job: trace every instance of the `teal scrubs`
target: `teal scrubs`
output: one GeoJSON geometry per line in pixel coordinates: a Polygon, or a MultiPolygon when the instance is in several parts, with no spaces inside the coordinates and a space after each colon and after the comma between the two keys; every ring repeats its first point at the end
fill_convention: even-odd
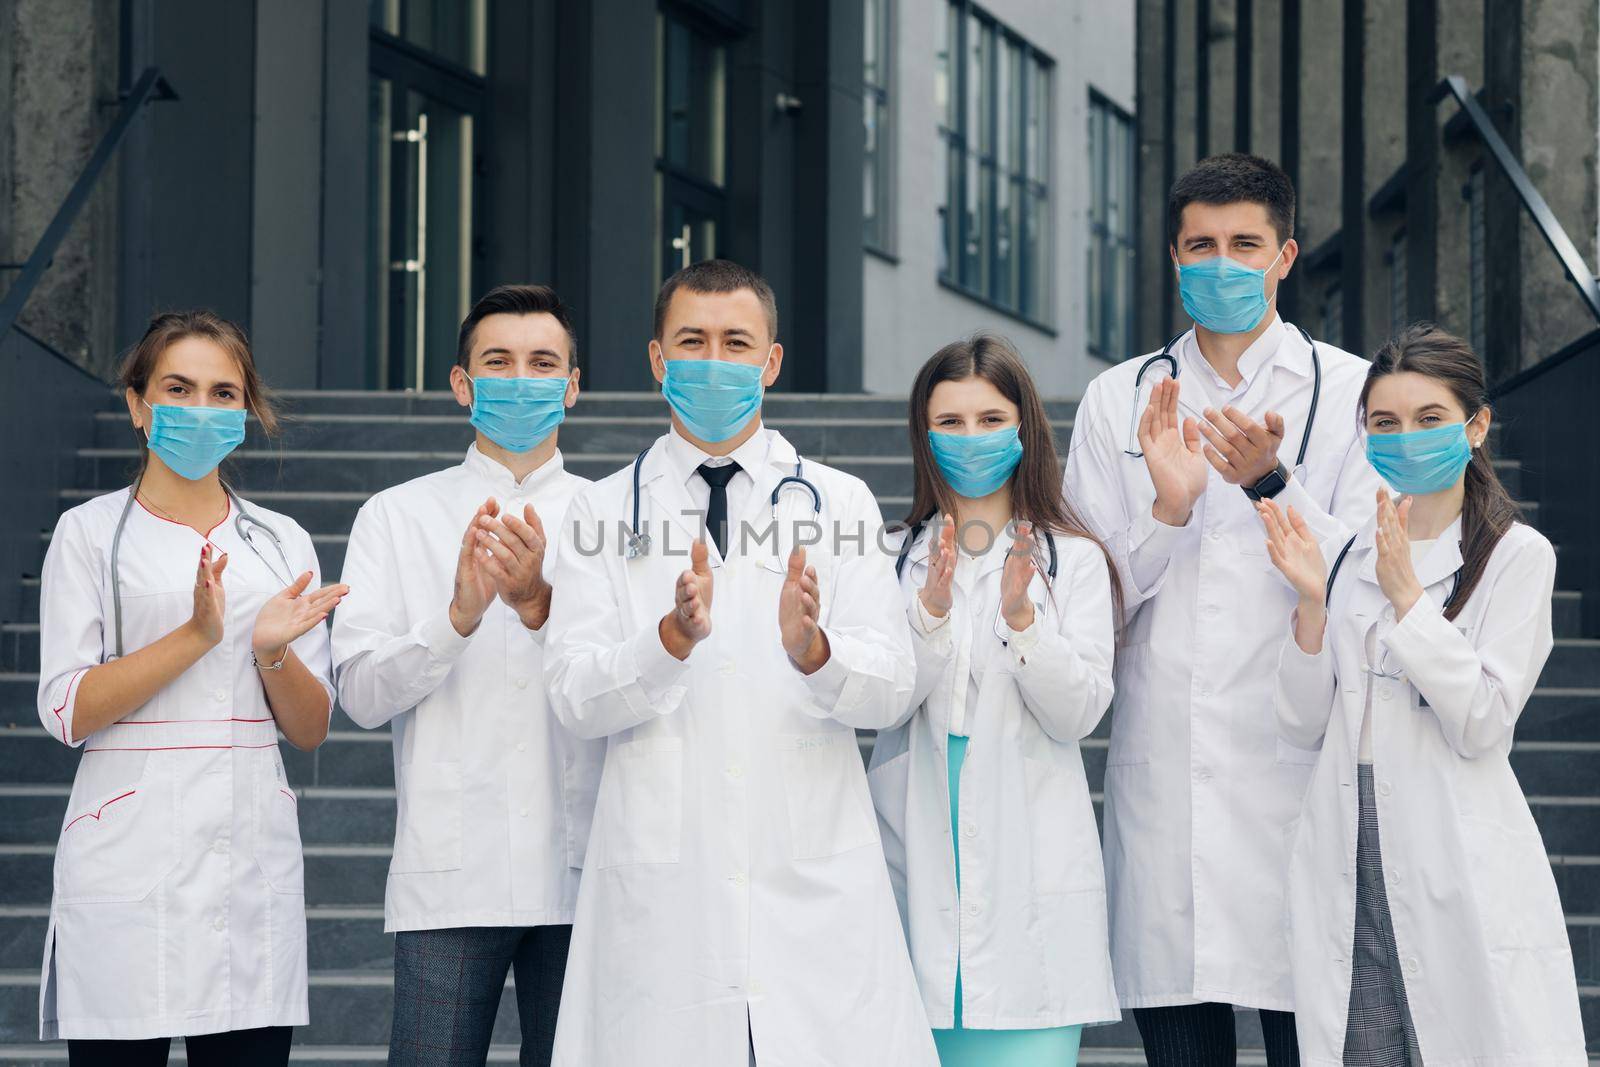
{"type": "MultiPolygon", "coordinates": [[[[932,1031],[942,1067],[1076,1067],[1082,1030],[1082,1025],[1041,1029],[1009,1030],[972,1030],[962,1028],[962,981],[958,962],[955,991],[955,1029],[932,1031]]],[[[969,738],[950,734],[948,738],[948,774],[953,846],[958,890],[960,882],[959,836],[956,831],[959,794],[959,777],[969,738]]]]}

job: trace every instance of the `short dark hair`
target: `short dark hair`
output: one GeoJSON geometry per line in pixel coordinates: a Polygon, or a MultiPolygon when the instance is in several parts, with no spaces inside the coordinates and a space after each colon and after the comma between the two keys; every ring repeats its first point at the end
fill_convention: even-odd
{"type": "Polygon", "coordinates": [[[778,318],[775,296],[771,286],[760,274],[740,264],[724,259],[713,259],[692,264],[677,271],[663,283],[654,305],[653,335],[659,341],[662,336],[667,310],[674,294],[681,288],[691,292],[719,294],[748,289],[756,295],[764,310],[772,341],[777,339],[778,318]]]}
{"type": "Polygon", "coordinates": [[[1257,203],[1264,206],[1281,245],[1293,236],[1296,198],[1293,185],[1288,176],[1277,164],[1258,156],[1240,153],[1228,153],[1205,158],[1175,181],[1168,195],[1169,243],[1175,243],[1181,227],[1183,209],[1191,203],[1219,205],[1243,202],[1257,203]]]}
{"type": "Polygon", "coordinates": [[[475,329],[483,319],[496,314],[526,315],[541,313],[550,314],[563,328],[569,339],[569,369],[577,365],[578,346],[569,310],[552,288],[543,285],[513,284],[497,286],[486,293],[474,304],[461,324],[458,339],[457,363],[463,368],[468,367],[475,329]]]}

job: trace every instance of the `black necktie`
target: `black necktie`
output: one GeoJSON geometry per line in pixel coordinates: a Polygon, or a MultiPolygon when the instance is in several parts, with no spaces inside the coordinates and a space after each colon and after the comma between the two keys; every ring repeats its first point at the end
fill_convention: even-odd
{"type": "Polygon", "coordinates": [[[718,467],[707,463],[699,466],[696,471],[711,489],[706,518],[706,524],[721,555],[726,555],[727,495],[727,484],[741,468],[737,462],[731,461],[718,467]]]}

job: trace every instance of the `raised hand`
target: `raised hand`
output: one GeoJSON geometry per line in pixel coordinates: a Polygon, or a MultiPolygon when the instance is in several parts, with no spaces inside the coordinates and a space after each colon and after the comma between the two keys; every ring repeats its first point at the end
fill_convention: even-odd
{"type": "Polygon", "coordinates": [[[485,515],[478,519],[477,539],[480,569],[489,576],[500,599],[514,610],[526,626],[537,630],[548,616],[551,588],[541,574],[548,541],[533,505],[527,504],[521,517],[508,513],[498,519],[485,515]]]}
{"type": "Polygon", "coordinates": [[[1024,631],[1033,623],[1035,612],[1034,606],[1028,596],[1028,589],[1037,568],[1034,558],[1035,544],[1032,523],[1017,521],[1011,547],[1008,551],[1001,578],[1001,613],[1012,632],[1024,631]]]}
{"type": "Polygon", "coordinates": [[[1278,451],[1284,438],[1285,428],[1283,418],[1275,412],[1266,412],[1264,424],[1258,423],[1236,407],[1226,406],[1220,411],[1209,408],[1205,409],[1206,422],[1198,425],[1208,443],[1203,455],[1229,484],[1252,486],[1276,468],[1278,463],[1278,451]]]}
{"type": "Polygon", "coordinates": [[[485,556],[477,540],[485,521],[492,522],[499,511],[497,502],[491,496],[477,509],[463,536],[460,546],[454,580],[452,600],[449,607],[449,617],[452,625],[461,637],[470,636],[476,629],[496,593],[493,576],[484,568],[485,556]]]}
{"type": "Polygon", "coordinates": [[[796,546],[791,552],[779,600],[779,618],[781,641],[786,652],[804,673],[810,673],[826,662],[829,650],[820,626],[820,590],[816,569],[806,564],[806,555],[804,547],[796,546]]]}
{"type": "Polygon", "coordinates": [[[208,541],[201,549],[193,594],[193,610],[189,625],[210,645],[214,646],[222,640],[226,613],[225,593],[221,579],[229,558],[225,552],[213,560],[210,545],[208,541]]]}
{"type": "Polygon", "coordinates": [[[312,578],[312,571],[305,571],[293,583],[268,600],[257,614],[252,635],[252,645],[258,662],[264,665],[275,664],[283,659],[291,642],[325,620],[350,589],[347,585],[337,584],[326,586],[307,594],[306,590],[312,578]]]}
{"type": "Polygon", "coordinates": [[[1326,592],[1327,570],[1322,551],[1315,537],[1292,506],[1287,509],[1287,514],[1272,500],[1258,501],[1256,507],[1268,537],[1267,546],[1270,559],[1298,594],[1302,605],[1310,607],[1323,607],[1326,592]]]}
{"type": "Polygon", "coordinates": [[[928,568],[923,588],[918,592],[924,608],[937,619],[947,615],[953,603],[952,584],[956,561],[955,524],[953,517],[947,515],[941,517],[931,539],[927,564],[928,568]]]}
{"type": "Polygon", "coordinates": [[[1377,492],[1377,506],[1375,540],[1377,555],[1375,570],[1380,589],[1393,606],[1397,621],[1403,618],[1424,592],[1414,570],[1408,528],[1408,520],[1412,497],[1403,497],[1397,506],[1386,491],[1380,488],[1377,492]]]}
{"type": "Polygon", "coordinates": [[[658,629],[664,648],[678,659],[686,659],[694,646],[710,635],[713,576],[708,560],[708,551],[704,540],[697,540],[691,547],[691,567],[680,574],[676,586],[674,607],[660,622],[658,629]]]}
{"type": "Polygon", "coordinates": [[[1138,440],[1157,495],[1153,510],[1154,517],[1169,525],[1178,526],[1185,525],[1194,505],[1205,489],[1208,477],[1196,420],[1180,418],[1178,405],[1179,385],[1177,379],[1164,379],[1156,384],[1138,426],[1138,440]]]}

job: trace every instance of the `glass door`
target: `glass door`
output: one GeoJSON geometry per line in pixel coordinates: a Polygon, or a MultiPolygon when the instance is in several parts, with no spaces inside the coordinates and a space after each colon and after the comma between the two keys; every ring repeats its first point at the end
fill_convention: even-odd
{"type": "Polygon", "coordinates": [[[675,11],[662,10],[657,18],[658,106],[656,132],[657,182],[658,283],[690,263],[717,257],[726,212],[725,171],[726,141],[726,45],[675,11]]]}

